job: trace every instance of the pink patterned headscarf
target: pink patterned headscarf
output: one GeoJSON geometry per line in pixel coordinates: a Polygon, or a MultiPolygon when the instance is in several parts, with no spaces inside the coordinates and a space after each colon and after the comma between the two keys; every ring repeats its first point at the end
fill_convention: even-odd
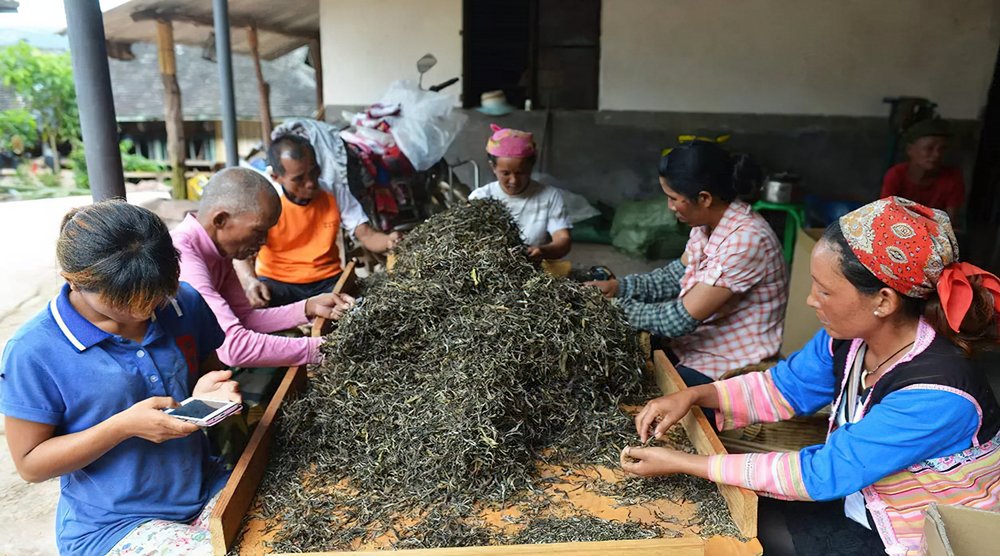
{"type": "Polygon", "coordinates": [[[506,158],[528,158],[536,155],[536,148],[532,133],[513,129],[502,128],[495,124],[491,124],[492,134],[487,143],[486,148],[487,153],[497,157],[506,158]]]}

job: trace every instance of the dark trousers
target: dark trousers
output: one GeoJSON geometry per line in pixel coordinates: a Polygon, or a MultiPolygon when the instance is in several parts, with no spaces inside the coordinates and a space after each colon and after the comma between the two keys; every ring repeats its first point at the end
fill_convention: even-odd
{"type": "Polygon", "coordinates": [[[295,284],[283,282],[264,277],[258,278],[268,287],[270,294],[269,307],[277,307],[297,302],[318,295],[331,292],[342,274],[338,274],[329,278],[305,284],[295,284]]]}
{"type": "MultiPolygon", "coordinates": [[[[682,379],[689,388],[714,382],[713,379],[692,368],[681,365],[676,365],[675,368],[682,379]]],[[[702,410],[707,418],[712,428],[718,432],[715,420],[715,415],[713,409],[703,407],[702,410]]]]}
{"type": "Polygon", "coordinates": [[[758,538],[767,556],[810,556],[814,555],[835,556],[883,556],[885,551],[884,545],[869,516],[870,530],[844,516],[844,499],[825,502],[782,501],[761,496],[759,500],[758,515],[758,538]]]}

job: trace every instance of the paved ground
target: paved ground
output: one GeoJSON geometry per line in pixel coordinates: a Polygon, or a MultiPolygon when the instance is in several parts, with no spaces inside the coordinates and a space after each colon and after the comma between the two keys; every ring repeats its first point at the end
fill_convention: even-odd
{"type": "MultiPolygon", "coordinates": [[[[62,216],[71,208],[90,203],[89,196],[55,199],[0,203],[0,261],[4,262],[0,270],[0,331],[0,350],[20,325],[41,310],[62,284],[55,262],[55,245],[62,216]]],[[[54,518],[59,488],[58,478],[38,484],[26,484],[16,473],[4,437],[3,422],[0,418],[0,556],[44,556],[57,554],[54,539],[54,518]]],[[[577,265],[588,266],[599,264],[607,265],[618,275],[644,271],[658,264],[629,258],[608,246],[576,244],[569,258],[577,265]]],[[[137,192],[128,196],[131,202],[144,204],[163,216],[171,225],[179,220],[188,206],[167,205],[161,201],[165,194],[153,192],[137,192]]]]}

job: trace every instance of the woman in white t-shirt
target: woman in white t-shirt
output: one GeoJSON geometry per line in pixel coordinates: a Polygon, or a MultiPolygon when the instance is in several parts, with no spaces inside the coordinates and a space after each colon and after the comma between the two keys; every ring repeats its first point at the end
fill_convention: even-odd
{"type": "Polygon", "coordinates": [[[531,175],[536,156],[536,147],[531,133],[512,129],[504,129],[492,123],[493,133],[486,145],[490,166],[498,180],[478,188],[469,195],[469,200],[493,198],[503,202],[519,225],[523,239],[528,246],[527,254],[531,260],[558,259],[569,253],[571,247],[570,224],[561,194],[556,188],[532,180],[531,175]]]}

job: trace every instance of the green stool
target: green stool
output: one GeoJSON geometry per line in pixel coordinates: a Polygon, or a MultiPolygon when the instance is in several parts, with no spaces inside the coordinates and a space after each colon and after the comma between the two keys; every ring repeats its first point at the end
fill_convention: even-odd
{"type": "Polygon", "coordinates": [[[793,257],[795,244],[798,230],[804,226],[805,218],[805,211],[803,205],[791,203],[775,203],[761,200],[754,203],[753,208],[756,211],[761,212],[766,210],[782,212],[786,213],[783,248],[786,265],[791,266],[793,257]]]}

